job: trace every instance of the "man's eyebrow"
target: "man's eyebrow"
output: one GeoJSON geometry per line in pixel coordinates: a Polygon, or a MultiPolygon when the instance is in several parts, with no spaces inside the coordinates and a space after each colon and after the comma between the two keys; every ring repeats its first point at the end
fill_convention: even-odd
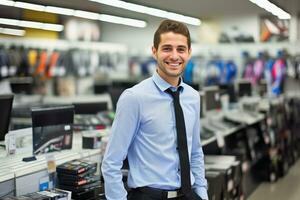
{"type": "Polygon", "coordinates": [[[189,48],[187,46],[183,45],[178,45],[177,48],[189,48]]]}
{"type": "MultiPolygon", "coordinates": [[[[189,48],[187,46],[183,45],[179,45],[175,48],[189,48]]],[[[173,47],[173,46],[168,44],[164,44],[164,45],[161,46],[163,47],[173,47]]]]}
{"type": "Polygon", "coordinates": [[[162,47],[172,47],[172,45],[167,44],[163,44],[165,45],[162,45],[162,47]]]}

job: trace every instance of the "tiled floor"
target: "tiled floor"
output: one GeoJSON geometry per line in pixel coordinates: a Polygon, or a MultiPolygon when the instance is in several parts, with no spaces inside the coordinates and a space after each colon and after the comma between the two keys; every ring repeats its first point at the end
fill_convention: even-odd
{"type": "Polygon", "coordinates": [[[286,176],[280,179],[275,183],[263,183],[252,193],[248,199],[249,200],[300,200],[300,160],[298,160],[296,164],[290,168],[289,172],[286,176]]]}

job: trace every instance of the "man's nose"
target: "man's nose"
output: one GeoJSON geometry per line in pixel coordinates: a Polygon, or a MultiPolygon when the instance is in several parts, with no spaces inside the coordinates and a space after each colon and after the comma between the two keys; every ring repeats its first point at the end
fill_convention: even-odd
{"type": "Polygon", "coordinates": [[[176,50],[173,50],[171,53],[171,58],[175,60],[177,60],[179,58],[178,53],[176,50]]]}

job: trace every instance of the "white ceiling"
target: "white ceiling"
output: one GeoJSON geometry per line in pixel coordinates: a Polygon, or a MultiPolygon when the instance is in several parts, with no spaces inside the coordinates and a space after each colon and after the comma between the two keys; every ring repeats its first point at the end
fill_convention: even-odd
{"type": "MultiPolygon", "coordinates": [[[[137,3],[156,8],[159,8],[195,17],[202,19],[208,19],[216,17],[230,16],[264,14],[268,14],[266,11],[258,7],[252,3],[248,0],[126,0],[129,2],[137,3]]],[[[152,20],[157,21],[157,18],[150,16],[112,7],[99,4],[85,0],[22,0],[31,3],[37,3],[45,5],[49,5],[66,7],[76,9],[87,10],[89,11],[115,15],[145,20],[150,24],[152,20]]],[[[287,11],[293,13],[298,13],[300,9],[300,5],[299,0],[271,0],[279,5],[287,11]]],[[[16,8],[11,8],[0,5],[0,17],[6,17],[19,18],[21,15],[21,10],[16,8]]]]}

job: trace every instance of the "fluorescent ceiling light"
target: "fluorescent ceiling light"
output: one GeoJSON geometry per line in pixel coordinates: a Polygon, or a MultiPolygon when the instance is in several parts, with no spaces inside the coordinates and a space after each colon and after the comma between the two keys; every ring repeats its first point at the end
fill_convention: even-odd
{"type": "Polygon", "coordinates": [[[146,27],[146,23],[143,21],[139,21],[132,19],[119,17],[110,15],[102,14],[99,16],[99,20],[108,22],[120,24],[133,26],[142,28],[145,27],[146,27]]]}
{"type": "Polygon", "coordinates": [[[0,26],[0,33],[3,34],[18,36],[24,36],[25,34],[25,30],[16,29],[6,28],[1,28],[0,26]]]}
{"type": "Polygon", "coordinates": [[[280,19],[291,19],[291,15],[287,12],[267,0],[248,0],[260,7],[266,10],[276,16],[280,19]]]}
{"type": "Polygon", "coordinates": [[[18,1],[4,0],[0,0],[0,5],[2,5],[21,8],[25,9],[38,11],[43,12],[53,13],[62,15],[73,16],[86,19],[97,20],[125,25],[142,28],[146,27],[147,23],[144,21],[140,20],[121,17],[110,15],[100,14],[98,13],[85,11],[81,10],[77,10],[66,8],[51,6],[47,6],[36,4],[29,3],[18,1]]]}
{"type": "Polygon", "coordinates": [[[86,11],[76,10],[74,14],[74,16],[93,20],[98,20],[100,15],[97,13],[90,12],[86,11]]]}
{"type": "Polygon", "coordinates": [[[47,30],[59,32],[63,30],[65,26],[57,24],[44,23],[31,21],[21,20],[17,20],[4,18],[0,18],[0,24],[10,25],[15,26],[31,28],[47,30]]]}
{"type": "Polygon", "coordinates": [[[201,24],[201,20],[197,18],[187,16],[159,9],[149,7],[132,3],[124,2],[126,1],[116,0],[90,0],[90,1],[99,3],[128,10],[141,13],[150,15],[158,17],[170,19],[183,22],[187,24],[198,26],[201,24]]]}
{"type": "Polygon", "coordinates": [[[0,4],[2,5],[9,6],[14,6],[15,1],[14,3],[14,1],[6,0],[0,0],[0,4]]]}
{"type": "Polygon", "coordinates": [[[74,10],[72,9],[58,7],[52,6],[46,6],[46,10],[45,8],[44,12],[54,13],[56,14],[67,15],[71,16],[74,15],[74,10]]]}
{"type": "Polygon", "coordinates": [[[20,8],[33,10],[38,11],[43,11],[45,10],[45,6],[34,4],[31,3],[19,2],[18,1],[14,3],[14,7],[20,8]]]}

